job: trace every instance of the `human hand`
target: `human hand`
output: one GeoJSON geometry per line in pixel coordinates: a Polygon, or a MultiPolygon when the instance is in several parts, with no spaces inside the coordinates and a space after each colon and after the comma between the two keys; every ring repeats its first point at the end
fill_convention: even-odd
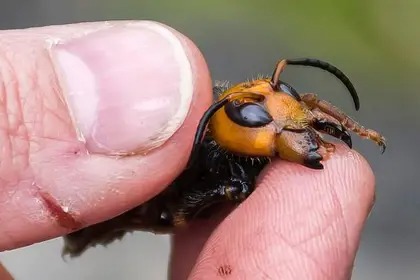
{"type": "MultiPolygon", "coordinates": [[[[178,175],[185,166],[199,119],[212,100],[210,75],[203,57],[193,43],[181,34],[163,25],[147,22],[110,22],[57,26],[3,32],[0,41],[0,85],[2,132],[0,143],[2,147],[1,181],[0,250],[12,249],[59,236],[76,227],[87,226],[110,218],[147,200],[158,193],[178,175]],[[115,158],[116,153],[130,155],[115,158]]],[[[177,233],[174,238],[171,272],[174,279],[184,279],[195,263],[192,275],[217,279],[217,274],[230,273],[232,279],[263,275],[283,279],[309,278],[316,279],[344,279],[351,269],[361,230],[373,200],[374,177],[366,161],[354,152],[341,147],[321,172],[284,162],[276,162],[268,169],[254,194],[214,229],[215,223],[193,225],[191,229],[177,233]]]]}

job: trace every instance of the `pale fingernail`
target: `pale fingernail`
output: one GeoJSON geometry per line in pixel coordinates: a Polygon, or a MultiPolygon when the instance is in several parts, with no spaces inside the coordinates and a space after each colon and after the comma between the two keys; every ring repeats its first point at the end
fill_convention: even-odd
{"type": "Polygon", "coordinates": [[[90,153],[121,154],[143,153],[160,146],[177,131],[184,121],[189,111],[193,92],[193,75],[190,62],[182,44],[173,33],[161,25],[149,21],[121,26],[110,27],[54,46],[52,52],[63,91],[80,136],[85,142],[90,153]]]}

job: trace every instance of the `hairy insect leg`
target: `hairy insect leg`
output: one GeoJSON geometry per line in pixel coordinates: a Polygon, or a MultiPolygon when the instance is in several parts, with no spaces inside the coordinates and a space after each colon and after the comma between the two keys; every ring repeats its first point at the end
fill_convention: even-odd
{"type": "Polygon", "coordinates": [[[374,141],[377,145],[381,147],[382,153],[386,150],[386,141],[384,137],[379,133],[371,129],[366,128],[351,118],[339,109],[330,103],[326,101],[318,99],[316,94],[310,93],[305,94],[301,94],[301,98],[304,103],[311,109],[317,108],[324,113],[329,115],[336,119],[347,129],[354,132],[360,136],[360,137],[374,141]]]}
{"type": "Polygon", "coordinates": [[[79,256],[89,248],[99,245],[107,245],[114,241],[122,238],[126,233],[138,230],[156,233],[171,233],[175,228],[183,226],[187,224],[192,220],[196,218],[202,217],[203,210],[217,203],[230,202],[238,203],[246,199],[251,193],[253,189],[253,184],[247,178],[244,170],[240,169],[238,177],[234,175],[228,179],[223,181],[219,179],[210,180],[205,178],[197,184],[192,184],[179,193],[164,193],[159,195],[147,202],[112,219],[96,224],[87,227],[63,236],[64,242],[64,246],[62,250],[62,257],[66,256],[75,257],[79,256]]]}
{"type": "MultiPolygon", "coordinates": [[[[345,143],[346,143],[349,148],[352,148],[352,140],[350,135],[346,129],[341,125],[338,125],[327,120],[323,119],[316,119],[313,123],[313,127],[317,130],[325,133],[343,141],[345,143]]],[[[324,140],[323,141],[324,143],[328,143],[324,140]]],[[[329,145],[333,145],[331,142],[329,145]]]]}
{"type": "Polygon", "coordinates": [[[182,198],[174,209],[172,216],[172,222],[175,227],[181,227],[187,224],[194,219],[208,216],[205,212],[206,209],[216,204],[226,202],[240,203],[246,199],[253,191],[253,184],[244,178],[238,178],[232,177],[231,179],[220,181],[216,181],[211,185],[208,181],[202,183],[206,185],[203,189],[197,186],[189,189],[182,194],[182,198]]]}

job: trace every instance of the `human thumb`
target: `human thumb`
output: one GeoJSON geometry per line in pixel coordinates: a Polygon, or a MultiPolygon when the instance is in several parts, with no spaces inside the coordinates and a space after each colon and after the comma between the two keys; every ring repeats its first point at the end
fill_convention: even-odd
{"type": "Polygon", "coordinates": [[[199,118],[211,102],[211,80],[203,56],[194,44],[182,34],[162,24],[146,21],[120,21],[88,23],[17,30],[0,31],[0,224],[0,250],[12,249],[59,236],[82,227],[111,218],[143,202],[158,193],[180,173],[186,164],[199,118]]]}

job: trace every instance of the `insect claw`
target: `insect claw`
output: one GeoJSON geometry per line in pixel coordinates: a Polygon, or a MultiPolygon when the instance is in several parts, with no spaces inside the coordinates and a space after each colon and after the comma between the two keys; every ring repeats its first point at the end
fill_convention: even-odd
{"type": "Polygon", "coordinates": [[[309,153],[304,161],[304,165],[310,168],[315,169],[324,169],[324,165],[319,162],[324,158],[321,155],[316,152],[313,152],[309,153]]]}
{"type": "Polygon", "coordinates": [[[351,149],[352,147],[352,140],[351,136],[344,126],[335,123],[325,119],[317,119],[314,123],[314,128],[318,130],[328,134],[342,141],[351,149]]]}
{"type": "Polygon", "coordinates": [[[342,140],[351,150],[352,148],[352,139],[350,134],[343,128],[343,131],[341,135],[340,140],[342,140]]]}
{"type": "Polygon", "coordinates": [[[386,144],[384,138],[382,141],[377,144],[380,146],[381,152],[383,155],[386,149],[386,144]]]}
{"type": "MultiPolygon", "coordinates": [[[[385,138],[379,133],[373,130],[364,127],[337,108],[330,103],[326,101],[318,99],[316,95],[312,93],[308,93],[306,94],[302,94],[301,97],[304,103],[310,107],[311,109],[316,108],[322,112],[326,114],[340,122],[342,127],[353,132],[366,139],[373,141],[378,145],[382,147],[382,153],[384,153],[386,146],[385,142],[385,138]]],[[[314,124],[318,130],[325,130],[325,125],[329,123],[322,120],[317,120],[314,124]]],[[[340,132],[340,136],[346,132],[344,131],[340,132]]]]}

